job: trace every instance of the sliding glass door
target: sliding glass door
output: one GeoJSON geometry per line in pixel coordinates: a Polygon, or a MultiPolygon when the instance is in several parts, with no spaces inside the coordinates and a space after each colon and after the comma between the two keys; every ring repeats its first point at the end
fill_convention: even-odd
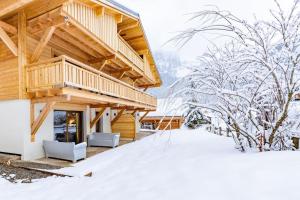
{"type": "Polygon", "coordinates": [[[82,121],[82,112],[74,111],[54,111],[54,128],[55,140],[62,142],[74,142],[77,144],[83,142],[82,121]]]}

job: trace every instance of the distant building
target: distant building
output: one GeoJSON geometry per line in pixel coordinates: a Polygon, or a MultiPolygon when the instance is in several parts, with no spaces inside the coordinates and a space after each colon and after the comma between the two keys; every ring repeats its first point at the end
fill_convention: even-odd
{"type": "Polygon", "coordinates": [[[156,112],[144,113],[140,120],[143,129],[160,130],[165,130],[180,129],[182,126],[185,120],[184,115],[184,110],[181,105],[182,105],[182,100],[181,98],[178,98],[174,99],[159,99],[158,102],[157,108],[156,112]]]}

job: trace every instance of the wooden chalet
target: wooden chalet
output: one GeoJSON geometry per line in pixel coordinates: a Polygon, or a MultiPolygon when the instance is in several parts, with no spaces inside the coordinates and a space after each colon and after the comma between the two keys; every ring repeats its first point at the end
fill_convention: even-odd
{"type": "Polygon", "coordinates": [[[78,143],[86,140],[86,136],[93,132],[114,132],[121,133],[121,138],[134,139],[139,128],[138,112],[156,111],[157,103],[157,98],[146,93],[147,88],[159,87],[162,83],[146,36],[138,14],[112,0],[0,0],[0,133],[0,152],[4,152],[22,155],[23,159],[28,160],[43,157],[42,141],[46,139],[53,140],[72,141],[78,143]]]}

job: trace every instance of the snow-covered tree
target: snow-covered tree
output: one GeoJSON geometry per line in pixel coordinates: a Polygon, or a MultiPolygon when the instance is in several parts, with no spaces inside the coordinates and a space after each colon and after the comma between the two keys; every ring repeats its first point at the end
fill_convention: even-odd
{"type": "Polygon", "coordinates": [[[277,10],[269,11],[272,17],[271,21],[258,20],[252,24],[235,16],[231,12],[215,9],[202,11],[196,14],[192,19],[200,19],[199,26],[185,31],[177,36],[175,40],[183,45],[193,38],[196,34],[211,32],[218,33],[231,38],[231,42],[221,47],[213,46],[199,60],[199,64],[191,68],[192,73],[180,80],[174,84],[172,97],[180,96],[187,93],[194,93],[196,97],[208,96],[213,100],[208,103],[189,101],[184,102],[186,106],[192,105],[199,108],[211,109],[218,117],[222,119],[233,132],[233,136],[238,148],[244,151],[250,148],[256,148],[260,150],[284,150],[293,148],[291,140],[293,133],[293,127],[299,124],[296,118],[290,116],[292,102],[299,90],[300,66],[300,37],[299,33],[300,23],[300,15],[299,0],[296,0],[288,13],[285,13],[276,0],[277,10]],[[195,84],[196,87],[191,87],[191,83],[195,84]]]}

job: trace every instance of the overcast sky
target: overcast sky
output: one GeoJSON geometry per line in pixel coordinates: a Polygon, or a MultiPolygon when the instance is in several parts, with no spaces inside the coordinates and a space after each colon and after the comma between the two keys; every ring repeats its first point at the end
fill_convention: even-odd
{"type": "MultiPolygon", "coordinates": [[[[151,47],[153,51],[161,50],[172,51],[177,51],[182,60],[192,60],[203,53],[209,43],[207,41],[204,37],[199,36],[193,40],[187,45],[180,50],[172,45],[163,45],[179,31],[192,25],[187,22],[189,18],[189,14],[203,9],[207,9],[207,5],[215,5],[224,10],[229,10],[239,17],[249,20],[254,20],[254,15],[258,18],[270,18],[269,11],[275,7],[273,0],[117,0],[118,2],[139,13],[142,19],[143,24],[147,34],[151,47]]],[[[283,7],[287,8],[292,4],[293,0],[278,0],[283,7]]]]}

